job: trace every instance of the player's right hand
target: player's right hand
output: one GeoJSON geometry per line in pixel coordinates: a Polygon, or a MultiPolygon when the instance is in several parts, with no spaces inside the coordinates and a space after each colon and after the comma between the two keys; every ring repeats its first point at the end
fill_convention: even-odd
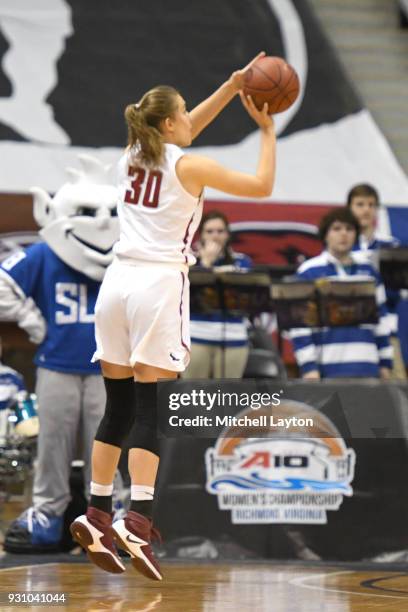
{"type": "Polygon", "coordinates": [[[231,77],[230,77],[229,81],[234,88],[237,93],[242,90],[244,86],[246,72],[251,68],[253,64],[266,55],[264,51],[259,52],[245,67],[232,73],[231,77]]]}

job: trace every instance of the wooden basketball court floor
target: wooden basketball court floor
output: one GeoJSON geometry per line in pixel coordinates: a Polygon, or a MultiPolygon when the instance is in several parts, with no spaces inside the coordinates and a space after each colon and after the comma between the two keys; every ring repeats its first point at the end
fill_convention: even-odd
{"type": "Polygon", "coordinates": [[[99,610],[145,612],[151,611],[182,612],[330,612],[408,611],[408,571],[361,571],[321,565],[317,567],[262,562],[236,563],[162,563],[165,577],[162,582],[149,581],[135,572],[130,564],[122,575],[107,574],[83,560],[73,563],[49,563],[10,567],[0,570],[0,612],[12,612],[17,609],[32,610],[63,610],[94,611],[99,610]],[[68,599],[64,605],[8,605],[6,596],[8,592],[23,592],[28,593],[33,591],[66,593],[68,599]]]}

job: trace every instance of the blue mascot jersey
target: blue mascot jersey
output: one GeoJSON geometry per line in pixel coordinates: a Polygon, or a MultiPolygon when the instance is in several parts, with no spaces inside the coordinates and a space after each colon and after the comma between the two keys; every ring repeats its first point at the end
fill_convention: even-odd
{"type": "Polygon", "coordinates": [[[100,372],[99,363],[94,364],[90,361],[95,350],[94,325],[94,308],[100,286],[99,282],[93,280],[71,268],[55,255],[46,243],[38,243],[21,252],[15,253],[3,262],[1,269],[11,277],[16,285],[15,289],[17,293],[23,292],[27,298],[31,297],[47,322],[47,333],[45,339],[38,349],[34,360],[37,366],[68,373],[89,374],[96,374],[100,372]]]}

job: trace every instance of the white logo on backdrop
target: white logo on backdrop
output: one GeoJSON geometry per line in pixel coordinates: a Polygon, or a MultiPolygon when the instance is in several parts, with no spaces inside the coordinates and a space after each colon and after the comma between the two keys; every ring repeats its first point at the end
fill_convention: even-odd
{"type": "Polygon", "coordinates": [[[0,12],[0,29],[9,46],[2,60],[2,70],[12,84],[12,92],[10,97],[0,98],[0,121],[28,140],[64,145],[70,144],[70,138],[55,120],[52,107],[45,100],[57,84],[57,70],[56,65],[65,48],[65,38],[73,33],[70,8],[64,0],[20,0],[2,0],[0,12]]]}

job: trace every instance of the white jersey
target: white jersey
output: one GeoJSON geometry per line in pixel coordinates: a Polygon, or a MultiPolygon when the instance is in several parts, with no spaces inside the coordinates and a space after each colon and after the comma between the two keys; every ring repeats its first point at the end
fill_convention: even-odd
{"type": "Polygon", "coordinates": [[[176,163],[184,153],[178,146],[170,144],[165,144],[164,162],[160,167],[154,170],[145,169],[132,162],[132,155],[128,150],[120,160],[118,166],[118,185],[119,189],[118,212],[120,223],[120,237],[113,250],[120,260],[130,260],[194,265],[195,258],[191,251],[191,242],[202,216],[203,196],[195,197],[186,191],[176,175],[176,163]]]}

